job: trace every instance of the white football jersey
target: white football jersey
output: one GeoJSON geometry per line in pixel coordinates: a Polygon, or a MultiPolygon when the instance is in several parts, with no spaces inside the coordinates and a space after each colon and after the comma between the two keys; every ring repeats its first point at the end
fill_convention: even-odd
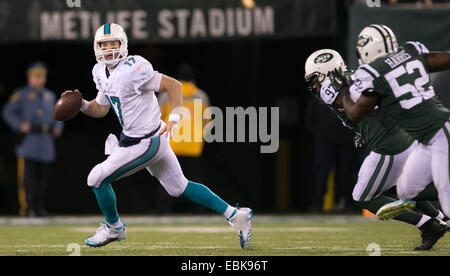
{"type": "Polygon", "coordinates": [[[120,61],[113,71],[108,71],[105,64],[101,63],[97,63],[92,70],[93,78],[98,92],[96,100],[100,105],[110,105],[115,112],[121,125],[122,125],[124,134],[130,137],[141,137],[155,130],[160,123],[161,114],[158,102],[154,92],[159,90],[162,74],[153,70],[151,63],[141,56],[136,55],[132,56],[128,56],[120,61]]]}

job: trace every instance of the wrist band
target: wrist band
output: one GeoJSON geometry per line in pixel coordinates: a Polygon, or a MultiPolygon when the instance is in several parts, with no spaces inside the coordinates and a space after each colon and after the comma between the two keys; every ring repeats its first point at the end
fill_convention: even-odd
{"type": "Polygon", "coordinates": [[[83,99],[82,100],[82,104],[80,108],[80,111],[85,111],[87,110],[89,106],[89,102],[83,99]]]}
{"type": "Polygon", "coordinates": [[[171,113],[170,115],[169,113],[169,117],[168,121],[173,121],[177,123],[178,125],[180,121],[180,116],[179,114],[171,113]]]}

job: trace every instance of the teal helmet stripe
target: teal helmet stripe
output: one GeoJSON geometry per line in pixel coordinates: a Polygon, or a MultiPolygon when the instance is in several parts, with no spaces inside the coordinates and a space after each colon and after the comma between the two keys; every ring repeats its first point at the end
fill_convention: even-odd
{"type": "Polygon", "coordinates": [[[392,52],[393,51],[396,49],[394,49],[393,40],[393,36],[390,30],[388,28],[387,29],[385,25],[379,25],[388,33],[391,47],[392,52]]]}
{"type": "Polygon", "coordinates": [[[380,25],[376,25],[372,24],[373,25],[368,26],[371,27],[377,30],[380,34],[382,38],[384,43],[386,55],[388,52],[389,54],[388,47],[385,35],[383,34],[382,30],[380,30],[378,26],[380,25]]]}
{"type": "Polygon", "coordinates": [[[110,23],[106,23],[104,26],[104,35],[106,35],[110,34],[110,23]]]}

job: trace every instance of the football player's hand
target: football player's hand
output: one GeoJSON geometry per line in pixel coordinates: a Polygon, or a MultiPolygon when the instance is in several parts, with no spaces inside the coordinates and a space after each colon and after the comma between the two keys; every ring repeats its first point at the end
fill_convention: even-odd
{"type": "Polygon", "coordinates": [[[82,93],[77,89],[73,90],[75,91],[69,90],[67,90],[62,93],[61,96],[62,97],[67,94],[70,93],[75,93],[73,92],[78,93],[82,93]]]}
{"type": "Polygon", "coordinates": [[[342,68],[337,68],[330,72],[330,80],[332,84],[341,95],[344,96],[349,93],[349,89],[352,84],[352,80],[342,71],[342,68]]]}
{"type": "Polygon", "coordinates": [[[339,90],[350,87],[352,83],[351,79],[346,75],[342,69],[343,68],[335,68],[334,70],[330,72],[330,79],[334,87],[338,90],[339,90]]]}
{"type": "Polygon", "coordinates": [[[353,140],[355,148],[362,148],[364,144],[364,141],[361,136],[362,135],[356,134],[355,135],[353,138],[353,140]]]}
{"type": "Polygon", "coordinates": [[[168,121],[168,123],[160,130],[159,135],[165,135],[165,137],[168,137],[168,135],[172,135],[172,131],[175,131],[178,125],[178,123],[174,121],[168,121]]]}

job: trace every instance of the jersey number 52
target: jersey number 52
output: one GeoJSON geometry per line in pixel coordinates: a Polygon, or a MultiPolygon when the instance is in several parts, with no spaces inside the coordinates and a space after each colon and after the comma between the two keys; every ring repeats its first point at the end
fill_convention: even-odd
{"type": "Polygon", "coordinates": [[[428,84],[430,80],[429,74],[426,71],[422,63],[418,60],[414,60],[398,67],[385,75],[385,77],[389,84],[394,94],[397,98],[406,94],[409,93],[413,96],[411,98],[399,101],[401,107],[405,109],[409,109],[415,106],[423,101],[433,97],[435,95],[432,86],[426,91],[424,86],[428,84]],[[415,79],[410,78],[410,82],[400,85],[397,79],[405,74],[412,75],[414,72],[416,68],[421,76],[415,79]]]}

